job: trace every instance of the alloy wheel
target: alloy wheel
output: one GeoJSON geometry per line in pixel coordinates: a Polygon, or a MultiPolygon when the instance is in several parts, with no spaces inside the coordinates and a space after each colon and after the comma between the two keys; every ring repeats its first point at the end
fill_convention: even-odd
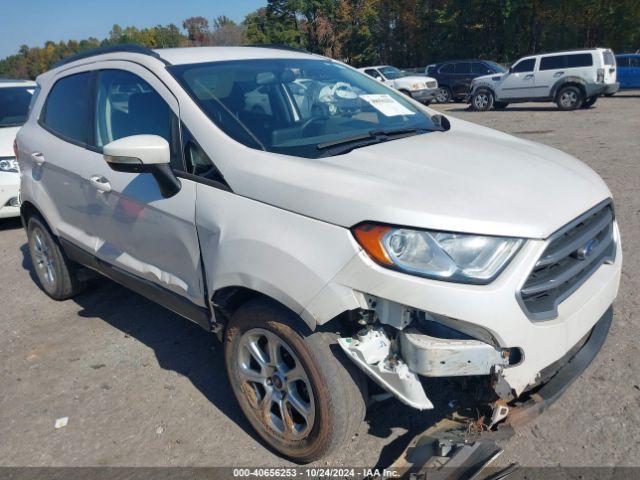
{"type": "Polygon", "coordinates": [[[40,228],[35,228],[33,231],[32,243],[33,241],[33,254],[34,256],[36,269],[41,280],[48,285],[54,285],[56,280],[55,268],[55,264],[50,245],[47,238],[40,228]]]}
{"type": "Polygon", "coordinates": [[[242,383],[241,390],[251,406],[257,418],[267,430],[288,440],[299,440],[305,438],[312,430],[315,418],[315,401],[309,378],[303,366],[291,347],[284,340],[274,333],[265,329],[255,328],[245,332],[240,339],[237,362],[242,383]]]}

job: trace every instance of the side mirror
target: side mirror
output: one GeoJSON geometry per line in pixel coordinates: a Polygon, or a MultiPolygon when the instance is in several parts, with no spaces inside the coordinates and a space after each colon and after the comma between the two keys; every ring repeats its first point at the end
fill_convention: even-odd
{"type": "Polygon", "coordinates": [[[509,67],[508,72],[510,74],[512,74],[514,71],[513,67],[509,67]]]}
{"type": "Polygon", "coordinates": [[[162,194],[165,198],[174,196],[181,189],[181,184],[172,171],[170,164],[170,148],[168,143],[164,138],[154,135],[135,135],[122,138],[111,142],[103,147],[103,157],[113,171],[132,173],[151,173],[158,183],[162,194]]]}

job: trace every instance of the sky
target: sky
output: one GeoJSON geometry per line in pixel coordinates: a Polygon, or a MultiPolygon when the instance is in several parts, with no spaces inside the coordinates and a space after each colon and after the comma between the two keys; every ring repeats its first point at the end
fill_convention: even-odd
{"type": "Polygon", "coordinates": [[[114,23],[123,27],[132,26],[140,28],[173,23],[180,27],[183,20],[192,16],[202,16],[210,20],[223,14],[238,22],[243,20],[246,14],[266,4],[266,0],[64,0],[0,0],[0,58],[16,53],[21,45],[25,44],[31,47],[42,46],[47,39],[56,42],[72,39],[79,40],[93,36],[99,39],[106,38],[114,23]]]}

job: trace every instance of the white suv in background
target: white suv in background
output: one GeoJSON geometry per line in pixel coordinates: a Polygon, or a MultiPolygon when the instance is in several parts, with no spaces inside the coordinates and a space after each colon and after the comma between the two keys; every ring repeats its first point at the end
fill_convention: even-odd
{"type": "Polygon", "coordinates": [[[486,75],[476,78],[472,81],[468,100],[474,110],[486,111],[492,108],[501,109],[506,108],[510,103],[529,102],[556,102],[561,110],[571,110],[590,107],[594,104],[599,96],[613,94],[619,90],[619,85],[616,81],[616,67],[615,56],[611,50],[602,48],[593,49],[559,52],[527,56],[515,62],[506,73],[486,75]]]}
{"type": "Polygon", "coordinates": [[[16,217],[20,216],[19,203],[19,169],[14,150],[14,140],[19,129],[26,120],[30,104],[37,86],[35,82],[24,80],[10,80],[0,79],[0,218],[16,217]]]}
{"type": "Polygon", "coordinates": [[[250,47],[211,47],[156,50],[118,46],[71,57],[37,79],[42,90],[16,140],[21,170],[21,211],[37,282],[55,300],[69,299],[82,289],[81,268],[92,268],[220,336],[231,388],[251,425],[278,452],[301,463],[319,459],[353,437],[365,415],[368,386],[375,384],[412,408],[429,409],[476,392],[472,421],[490,428],[511,408],[541,411],[593,360],[608,333],[621,272],[622,253],[610,190],[587,165],[558,150],[453,118],[449,120],[341,62],[298,51],[250,47]],[[256,109],[256,98],[264,94],[271,109],[256,109]],[[446,398],[442,378],[455,390],[446,398]]]}
{"type": "Polygon", "coordinates": [[[412,75],[395,67],[386,65],[362,68],[358,70],[395,89],[428,106],[436,97],[438,93],[438,83],[434,78],[423,75],[412,75]]]}

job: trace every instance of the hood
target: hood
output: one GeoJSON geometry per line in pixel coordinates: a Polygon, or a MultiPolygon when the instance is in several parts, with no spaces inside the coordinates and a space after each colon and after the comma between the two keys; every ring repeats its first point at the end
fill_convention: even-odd
{"type": "Polygon", "coordinates": [[[393,80],[395,86],[398,88],[401,86],[405,86],[411,88],[415,85],[418,85],[416,89],[421,89],[428,88],[428,82],[435,81],[433,78],[424,76],[419,76],[411,76],[401,77],[397,79],[393,80]]]}
{"type": "Polygon", "coordinates": [[[14,140],[20,128],[21,127],[0,127],[0,157],[14,157],[13,144],[14,140]]]}
{"type": "Polygon", "coordinates": [[[610,195],[608,188],[596,173],[580,161],[553,148],[518,138],[450,117],[452,128],[447,132],[432,132],[356,149],[347,154],[321,159],[306,159],[259,152],[264,159],[253,157],[246,162],[235,162],[236,167],[224,173],[232,188],[239,194],[307,216],[349,228],[362,221],[374,221],[398,225],[440,230],[528,238],[545,238],[561,227],[610,195]]]}
{"type": "Polygon", "coordinates": [[[504,76],[508,74],[508,72],[504,72],[502,73],[496,73],[475,77],[472,81],[472,83],[488,82],[489,83],[501,80],[504,76]]]}

